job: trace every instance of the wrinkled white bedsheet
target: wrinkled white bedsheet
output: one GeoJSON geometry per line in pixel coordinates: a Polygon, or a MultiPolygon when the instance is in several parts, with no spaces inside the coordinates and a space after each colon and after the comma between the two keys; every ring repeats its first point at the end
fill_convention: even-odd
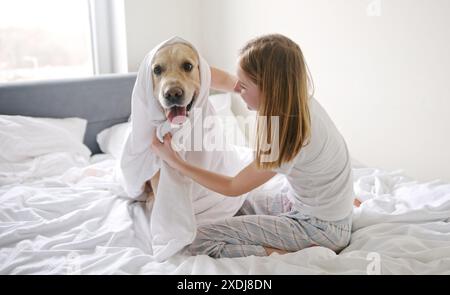
{"type": "MultiPolygon", "coordinates": [[[[113,179],[114,160],[110,156],[96,155],[84,166],[75,167],[57,176],[45,177],[45,171],[39,174],[39,178],[27,178],[20,183],[0,186],[0,274],[379,274],[450,274],[450,184],[438,181],[419,183],[404,176],[400,171],[388,172],[370,168],[354,168],[354,183],[356,195],[365,200],[360,208],[355,208],[353,235],[350,245],[338,255],[324,247],[314,247],[284,255],[274,254],[268,257],[255,257],[214,259],[203,255],[194,257],[178,254],[162,264],[152,260],[149,233],[150,207],[144,202],[135,202],[122,196],[124,191],[113,179]]],[[[280,177],[271,184],[276,187],[276,181],[284,181],[280,177]]]]}

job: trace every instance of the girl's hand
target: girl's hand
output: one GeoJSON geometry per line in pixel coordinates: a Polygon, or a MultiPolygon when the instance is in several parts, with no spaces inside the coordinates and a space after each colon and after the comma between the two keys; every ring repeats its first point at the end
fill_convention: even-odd
{"type": "Polygon", "coordinates": [[[176,168],[178,164],[182,162],[182,158],[178,155],[178,153],[173,150],[171,145],[172,135],[169,133],[166,134],[163,139],[163,143],[161,143],[158,139],[156,135],[156,129],[155,129],[152,140],[151,147],[152,151],[163,160],[168,163],[171,167],[176,168]]]}

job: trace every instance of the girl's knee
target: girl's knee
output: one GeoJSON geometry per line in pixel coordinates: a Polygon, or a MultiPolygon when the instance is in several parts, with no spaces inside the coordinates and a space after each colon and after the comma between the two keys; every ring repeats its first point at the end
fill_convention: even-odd
{"type": "Polygon", "coordinates": [[[192,255],[196,256],[197,255],[207,255],[212,257],[217,258],[219,257],[221,252],[224,245],[224,243],[222,242],[217,242],[213,240],[205,239],[198,239],[196,238],[188,247],[188,252],[192,255]]]}
{"type": "Polygon", "coordinates": [[[196,236],[192,243],[188,246],[188,250],[191,255],[206,255],[213,256],[217,253],[218,249],[220,243],[216,242],[211,238],[213,236],[209,232],[209,225],[202,225],[197,228],[196,236]]]}

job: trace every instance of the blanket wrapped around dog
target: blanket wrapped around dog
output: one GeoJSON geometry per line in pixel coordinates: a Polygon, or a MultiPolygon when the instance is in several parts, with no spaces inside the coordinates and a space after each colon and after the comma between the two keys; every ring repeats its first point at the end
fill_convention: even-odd
{"type": "MultiPolygon", "coordinates": [[[[160,131],[166,129],[159,127],[168,125],[164,111],[157,98],[153,94],[152,70],[151,66],[154,56],[159,49],[170,44],[183,43],[195,48],[186,41],[178,37],[174,37],[161,43],[146,55],[140,66],[132,95],[131,130],[126,140],[119,164],[119,179],[128,195],[136,199],[145,198],[144,189],[145,182],[153,177],[160,170],[159,183],[152,210],[150,226],[151,230],[153,254],[157,260],[162,261],[180,251],[194,240],[198,224],[211,223],[234,215],[240,207],[246,195],[238,197],[227,197],[211,191],[194,182],[173,169],[155,155],[150,148],[153,133],[156,127],[160,131]]],[[[176,135],[182,132],[182,136],[177,136],[182,145],[192,141],[196,127],[202,128],[204,122],[208,116],[215,116],[215,111],[208,99],[211,79],[211,74],[209,65],[198,53],[200,65],[200,90],[192,105],[190,114],[182,127],[172,131],[174,144],[176,135]]],[[[179,152],[180,156],[190,163],[202,168],[231,176],[237,174],[245,165],[241,157],[237,152],[227,148],[227,150],[207,150],[197,151],[187,150],[179,152]]],[[[219,138],[223,133],[220,124],[214,124],[214,130],[207,135],[219,138]]]]}

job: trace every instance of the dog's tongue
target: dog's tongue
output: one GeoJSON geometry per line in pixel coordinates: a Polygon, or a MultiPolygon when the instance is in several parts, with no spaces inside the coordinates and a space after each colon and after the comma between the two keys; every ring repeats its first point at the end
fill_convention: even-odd
{"type": "Polygon", "coordinates": [[[186,107],[183,107],[175,106],[171,108],[170,109],[167,116],[169,120],[172,124],[181,124],[185,121],[186,117],[186,107]]]}

